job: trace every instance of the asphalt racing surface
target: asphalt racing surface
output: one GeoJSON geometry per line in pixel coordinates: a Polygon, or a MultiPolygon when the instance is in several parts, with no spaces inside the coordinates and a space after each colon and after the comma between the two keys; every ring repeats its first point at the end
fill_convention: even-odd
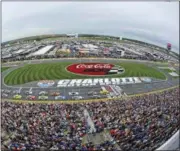
{"type": "MultiPolygon", "coordinates": [[[[7,89],[11,91],[11,92],[7,98],[12,99],[15,94],[11,93],[15,90],[19,90],[22,96],[22,100],[25,100],[26,96],[25,92],[31,90],[36,97],[38,97],[40,91],[54,92],[53,91],[61,92],[61,95],[66,96],[67,101],[72,99],[72,98],[69,94],[69,92],[79,92],[79,96],[83,96],[86,101],[86,99],[90,99],[92,100],[91,96],[86,95],[90,91],[94,91],[98,92],[101,90],[101,86],[85,87],[67,87],[63,88],[53,87],[45,88],[41,88],[37,86],[37,81],[32,82],[21,85],[11,86],[7,86],[4,82],[4,77],[12,71],[18,68],[22,67],[26,64],[37,64],[47,62],[60,62],[73,61],[74,63],[89,62],[95,62],[112,63],[128,61],[129,62],[135,62],[144,63],[148,62],[148,65],[155,67],[157,70],[161,70],[157,68],[158,65],[152,62],[136,60],[112,59],[108,58],[96,59],[80,59],[74,58],[70,59],[55,59],[35,60],[18,62],[10,63],[3,64],[3,66],[10,66],[11,68],[6,70],[1,74],[2,82],[1,89],[7,89]]],[[[177,86],[179,83],[179,78],[173,78],[168,74],[164,72],[167,78],[167,80],[152,81],[151,83],[128,84],[124,85],[119,85],[124,91],[127,95],[137,94],[150,92],[168,88],[171,87],[177,86]]],[[[54,96],[49,96],[48,100],[54,100],[54,96]]],[[[55,85],[57,86],[57,82],[60,80],[53,80],[55,81],[55,85]]]]}

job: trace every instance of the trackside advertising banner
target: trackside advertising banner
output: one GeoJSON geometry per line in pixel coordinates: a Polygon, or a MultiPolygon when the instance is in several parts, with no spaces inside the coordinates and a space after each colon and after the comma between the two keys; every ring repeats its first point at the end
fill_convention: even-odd
{"type": "Polygon", "coordinates": [[[151,78],[143,77],[126,77],[124,78],[94,78],[90,79],[92,78],[86,79],[76,79],[68,80],[70,79],[59,80],[57,84],[57,87],[73,87],[78,86],[76,87],[83,86],[81,87],[85,86],[87,87],[88,86],[96,86],[101,85],[99,86],[106,85],[118,85],[135,84],[145,82],[151,82],[151,78]]]}

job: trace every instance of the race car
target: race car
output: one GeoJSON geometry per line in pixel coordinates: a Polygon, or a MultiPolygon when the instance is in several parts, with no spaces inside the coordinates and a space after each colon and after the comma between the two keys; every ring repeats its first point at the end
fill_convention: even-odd
{"type": "Polygon", "coordinates": [[[44,96],[42,95],[37,98],[40,100],[47,100],[48,98],[48,96],[44,96]]]}
{"type": "Polygon", "coordinates": [[[79,92],[69,92],[69,95],[79,95],[79,92]]]}
{"type": "Polygon", "coordinates": [[[4,90],[3,92],[7,94],[8,94],[12,91],[10,90],[4,90]]]}
{"type": "Polygon", "coordinates": [[[20,91],[19,90],[15,90],[14,89],[13,94],[20,94],[20,91]]]}
{"type": "Polygon", "coordinates": [[[25,91],[25,94],[28,95],[32,95],[32,91],[25,91]]]}
{"type": "Polygon", "coordinates": [[[111,99],[112,97],[109,95],[107,95],[107,98],[111,99]]]}
{"type": "Polygon", "coordinates": [[[64,96],[58,95],[60,96],[55,96],[55,100],[65,100],[67,98],[64,96]]]}
{"type": "Polygon", "coordinates": [[[96,99],[103,98],[99,95],[92,95],[91,98],[96,99]]]}
{"type": "Polygon", "coordinates": [[[72,99],[75,100],[81,100],[85,97],[79,96],[72,96],[72,99]]]}
{"type": "Polygon", "coordinates": [[[105,95],[109,93],[110,92],[106,90],[102,90],[101,89],[100,94],[105,95]]]}
{"type": "Polygon", "coordinates": [[[89,91],[88,94],[88,96],[93,95],[97,95],[97,92],[93,91],[89,91]]]}
{"type": "Polygon", "coordinates": [[[45,91],[41,91],[40,93],[39,91],[39,95],[47,95],[49,93],[45,91]]]}
{"type": "Polygon", "coordinates": [[[116,94],[115,94],[111,92],[112,93],[110,93],[106,96],[109,98],[117,98],[116,94]]]}
{"type": "Polygon", "coordinates": [[[4,98],[8,97],[8,94],[4,93],[3,92],[1,96],[4,98]]]}
{"type": "Polygon", "coordinates": [[[13,99],[21,99],[22,97],[23,96],[17,94],[13,96],[13,99]]]}
{"type": "Polygon", "coordinates": [[[109,93],[109,94],[111,97],[116,96],[116,94],[112,92],[109,93]]]}
{"type": "Polygon", "coordinates": [[[58,92],[51,92],[50,95],[53,96],[59,96],[61,94],[58,92]]]}
{"type": "Polygon", "coordinates": [[[36,98],[36,96],[30,95],[25,98],[28,100],[35,100],[36,98]]]}

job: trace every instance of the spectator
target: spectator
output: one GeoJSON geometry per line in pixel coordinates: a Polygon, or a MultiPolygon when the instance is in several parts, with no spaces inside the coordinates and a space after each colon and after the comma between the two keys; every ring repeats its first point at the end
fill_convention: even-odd
{"type": "Polygon", "coordinates": [[[2,107],[1,126],[3,134],[2,136],[2,150],[47,150],[102,150],[116,150],[117,148],[112,140],[110,140],[101,144],[95,146],[92,144],[82,144],[83,135],[88,134],[86,118],[83,114],[84,108],[88,111],[94,123],[97,133],[103,132],[104,130],[108,130],[110,134],[122,150],[153,150],[157,148],[170,138],[172,134],[179,129],[179,120],[180,116],[179,111],[179,89],[178,88],[158,94],[153,94],[136,97],[134,97],[128,100],[118,100],[106,102],[83,103],[77,104],[38,104],[18,103],[20,104],[4,101],[1,103],[2,107]]]}

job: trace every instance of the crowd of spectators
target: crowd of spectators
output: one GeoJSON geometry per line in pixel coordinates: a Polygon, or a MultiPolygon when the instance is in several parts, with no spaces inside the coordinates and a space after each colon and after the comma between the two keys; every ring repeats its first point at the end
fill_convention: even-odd
{"type": "Polygon", "coordinates": [[[2,131],[1,142],[3,151],[8,150],[16,151],[21,150],[77,150],[115,150],[114,142],[123,150],[153,150],[157,148],[170,138],[179,128],[179,121],[180,117],[179,110],[179,88],[175,88],[161,93],[147,95],[121,100],[89,103],[67,104],[46,104],[24,103],[15,103],[6,101],[2,101],[1,106],[2,110],[1,119],[1,125],[2,131]],[[114,140],[113,143],[108,141],[98,145],[88,144],[83,144],[83,136],[87,135],[89,127],[86,118],[83,113],[84,109],[88,111],[91,118],[94,123],[96,130],[96,134],[107,130],[114,140]]]}

